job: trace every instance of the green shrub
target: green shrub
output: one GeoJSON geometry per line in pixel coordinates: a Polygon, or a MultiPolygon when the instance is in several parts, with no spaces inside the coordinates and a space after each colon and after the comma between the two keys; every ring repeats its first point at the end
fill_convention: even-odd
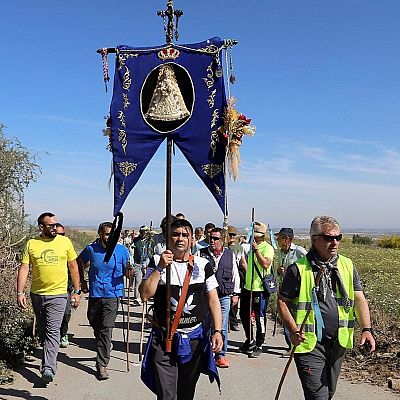
{"type": "Polygon", "coordinates": [[[363,236],[356,234],[357,235],[353,235],[352,239],[352,243],[354,244],[358,244],[369,245],[373,244],[373,240],[371,237],[367,236],[363,236]]]}
{"type": "Polygon", "coordinates": [[[33,319],[30,313],[22,310],[17,307],[15,301],[5,300],[0,300],[0,359],[9,367],[14,368],[22,363],[26,355],[32,352],[35,346],[32,331],[33,319]]]}
{"type": "Polygon", "coordinates": [[[2,360],[0,360],[0,385],[8,384],[13,382],[14,381],[14,377],[12,373],[12,372],[2,360]]]}
{"type": "Polygon", "coordinates": [[[385,248],[399,249],[400,247],[400,236],[399,236],[393,235],[395,236],[385,236],[381,238],[378,242],[378,246],[385,248]]]}

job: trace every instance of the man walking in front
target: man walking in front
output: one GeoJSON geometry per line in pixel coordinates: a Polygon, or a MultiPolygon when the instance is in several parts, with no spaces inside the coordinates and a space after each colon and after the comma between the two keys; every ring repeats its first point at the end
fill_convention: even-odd
{"type": "Polygon", "coordinates": [[[107,368],[110,358],[112,332],[115,322],[120,298],[124,296],[124,275],[132,278],[132,270],[129,266],[129,255],[125,246],[121,244],[117,244],[111,257],[108,263],[103,262],[108,241],[112,226],[112,222],[104,222],[99,225],[98,230],[99,238],[85,248],[79,256],[78,261],[85,268],[90,267],[88,275],[89,279],[89,300],[87,314],[89,322],[93,329],[96,340],[97,355],[96,362],[97,378],[100,380],[105,380],[109,378],[109,373],[107,368]]]}
{"type": "Polygon", "coordinates": [[[210,236],[210,243],[209,247],[200,249],[200,256],[208,259],[213,267],[214,273],[219,286],[217,290],[221,308],[222,316],[222,327],[223,347],[221,351],[215,354],[216,365],[221,368],[229,368],[229,362],[226,356],[228,340],[228,335],[229,313],[231,305],[237,305],[240,291],[240,279],[235,254],[228,248],[224,247],[223,242],[223,232],[221,228],[212,228],[210,236]]]}
{"type": "Polygon", "coordinates": [[[375,341],[373,337],[368,304],[363,293],[357,272],[350,259],[338,254],[339,243],[342,238],[339,224],[334,218],[327,216],[318,216],[313,219],[310,229],[311,249],[307,254],[288,267],[279,293],[278,308],[281,318],[290,333],[291,343],[296,346],[294,358],[306,400],[316,399],[321,400],[330,400],[335,392],[342,362],[347,348],[353,348],[354,320],[355,314],[361,326],[362,332],[360,344],[364,344],[373,352],[375,348],[375,341]],[[312,303],[312,308],[305,322],[305,328],[301,333],[299,329],[312,303]],[[289,309],[294,311],[293,317],[289,309]]]}
{"type": "Polygon", "coordinates": [[[57,367],[57,356],[60,345],[60,329],[68,299],[67,286],[69,268],[73,286],[73,291],[71,295],[71,302],[75,308],[80,304],[80,277],[76,260],[77,256],[70,239],[56,233],[57,219],[53,213],[47,212],[38,216],[38,225],[40,232],[40,236],[29,240],[26,244],[18,272],[17,285],[17,302],[20,307],[27,308],[27,302],[24,291],[30,264],[32,268],[31,299],[33,309],[35,313],[40,340],[43,344],[43,355],[41,368],[42,380],[46,383],[53,381],[57,367]]]}
{"type": "Polygon", "coordinates": [[[147,346],[142,366],[141,377],[146,386],[156,394],[158,399],[167,400],[190,400],[194,398],[196,385],[201,372],[208,374],[211,381],[218,378],[217,369],[211,352],[219,352],[222,347],[221,324],[222,320],[220,305],[217,292],[218,283],[215,278],[211,264],[206,259],[191,255],[191,249],[193,230],[192,226],[187,220],[177,219],[171,225],[171,234],[170,238],[171,250],[166,250],[160,255],[155,255],[149,265],[145,276],[139,288],[143,302],[154,296],[154,311],[153,328],[147,346]],[[171,319],[180,318],[173,336],[171,353],[166,351],[165,342],[165,334],[167,325],[166,312],[167,308],[166,297],[166,266],[170,264],[171,280],[171,319]],[[203,325],[207,304],[213,323],[212,337],[210,344],[207,328],[203,325]],[[182,292],[186,292],[186,296],[181,299],[182,292]]]}
{"type": "Polygon", "coordinates": [[[272,261],[274,257],[274,250],[272,246],[266,242],[265,237],[267,233],[267,226],[261,222],[254,222],[254,240],[251,244],[253,253],[253,265],[248,263],[247,268],[245,285],[241,295],[241,302],[240,315],[245,333],[246,339],[245,343],[239,350],[244,353],[248,354],[250,358],[256,358],[260,356],[262,352],[262,345],[265,339],[265,327],[266,309],[269,298],[269,294],[264,291],[263,283],[260,277],[271,273],[272,261]],[[250,308],[254,313],[256,328],[256,332],[255,343],[253,340],[253,335],[251,323],[251,313],[250,308]]]}

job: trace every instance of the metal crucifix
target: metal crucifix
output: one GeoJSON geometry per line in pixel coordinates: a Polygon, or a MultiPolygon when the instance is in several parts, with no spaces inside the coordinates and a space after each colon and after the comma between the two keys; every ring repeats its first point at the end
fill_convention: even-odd
{"type": "Polygon", "coordinates": [[[174,0],[169,0],[167,4],[167,9],[162,11],[157,11],[157,15],[162,17],[164,22],[164,29],[166,36],[166,43],[171,44],[175,35],[176,42],[179,38],[179,32],[178,28],[179,18],[183,16],[183,10],[174,10],[174,0]]]}

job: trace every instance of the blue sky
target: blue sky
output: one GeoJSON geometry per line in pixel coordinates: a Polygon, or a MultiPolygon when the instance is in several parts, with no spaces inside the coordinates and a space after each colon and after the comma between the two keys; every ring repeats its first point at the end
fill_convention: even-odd
{"type": "MultiPolygon", "coordinates": [[[[275,226],[307,227],[314,215],[329,214],[338,218],[343,227],[399,228],[400,214],[395,211],[400,201],[400,24],[400,4],[399,0],[321,1],[196,1],[175,0],[175,6],[186,12],[180,23],[180,43],[198,42],[213,36],[239,39],[239,45],[234,48],[233,59],[237,81],[232,88],[239,111],[252,118],[257,130],[254,138],[247,138],[241,150],[243,164],[240,179],[228,183],[230,223],[245,227],[250,219],[251,207],[255,207],[256,218],[275,226]]],[[[112,217],[112,190],[107,186],[111,168],[111,155],[106,149],[107,142],[101,132],[111,99],[112,85],[106,95],[103,84],[101,60],[95,49],[123,44],[135,46],[152,46],[164,43],[162,21],[155,12],[165,8],[166,1],[121,1],[113,3],[93,0],[64,2],[5,0],[0,3],[2,19],[0,26],[1,61],[0,66],[0,122],[7,126],[6,135],[19,138],[23,145],[37,152],[43,173],[26,192],[26,211],[34,218],[43,211],[52,210],[62,222],[75,225],[93,225],[112,217]]],[[[183,211],[195,225],[211,221],[221,225],[222,216],[215,201],[178,151],[173,161],[173,212],[183,211]]],[[[152,221],[157,225],[164,213],[165,149],[162,145],[123,207],[127,225],[135,226],[152,221]]],[[[114,61],[111,55],[108,60],[112,77],[114,61]]]]}

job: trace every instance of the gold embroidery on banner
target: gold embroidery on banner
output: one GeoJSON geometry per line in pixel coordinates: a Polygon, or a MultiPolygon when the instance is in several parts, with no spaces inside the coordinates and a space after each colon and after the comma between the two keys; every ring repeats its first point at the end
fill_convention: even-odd
{"type": "Polygon", "coordinates": [[[214,76],[212,67],[212,63],[207,67],[207,71],[208,73],[206,78],[203,78],[204,81],[206,85],[208,90],[214,85],[214,81],[213,76],[214,76]]]}
{"type": "Polygon", "coordinates": [[[129,89],[131,85],[132,81],[130,77],[130,72],[128,68],[128,67],[125,66],[126,71],[125,72],[123,76],[123,89],[129,91],[129,89]]]}
{"type": "Polygon", "coordinates": [[[218,195],[222,197],[223,196],[223,192],[222,191],[219,187],[219,186],[214,183],[214,187],[215,191],[218,195]]]}
{"type": "Polygon", "coordinates": [[[204,173],[212,179],[221,172],[222,168],[222,165],[214,164],[204,164],[206,165],[202,165],[201,167],[204,173]]]}
{"type": "Polygon", "coordinates": [[[210,146],[212,150],[212,157],[215,157],[217,142],[219,141],[219,137],[218,132],[219,131],[215,130],[211,132],[211,141],[210,146]]]}
{"type": "Polygon", "coordinates": [[[125,129],[126,127],[125,116],[123,112],[121,111],[119,111],[118,114],[118,118],[121,124],[125,129]]]}
{"type": "Polygon", "coordinates": [[[132,163],[127,161],[125,161],[117,163],[118,166],[123,175],[126,177],[136,170],[137,166],[137,164],[136,163],[132,163]]]}
{"type": "Polygon", "coordinates": [[[126,93],[124,93],[122,94],[123,98],[123,105],[125,111],[129,106],[130,104],[128,96],[126,93]]]}
{"type": "Polygon", "coordinates": [[[121,196],[123,196],[123,195],[125,192],[125,182],[124,181],[120,187],[119,194],[121,196]]]}
{"type": "Polygon", "coordinates": [[[118,128],[119,132],[118,139],[121,143],[124,153],[126,156],[126,152],[127,140],[126,131],[118,128]]]}
{"type": "Polygon", "coordinates": [[[219,118],[219,113],[218,109],[215,109],[213,112],[211,124],[211,128],[215,127],[216,124],[219,118]]]}
{"type": "Polygon", "coordinates": [[[216,90],[215,88],[211,93],[207,100],[207,101],[209,105],[209,109],[210,108],[214,107],[215,102],[216,90]]]}
{"type": "Polygon", "coordinates": [[[200,48],[196,50],[199,51],[214,54],[212,53],[216,53],[220,50],[219,49],[216,45],[210,45],[204,48],[200,48]]]}
{"type": "Polygon", "coordinates": [[[118,53],[118,70],[121,70],[125,65],[125,61],[129,58],[138,57],[138,54],[132,53],[118,53]]]}

